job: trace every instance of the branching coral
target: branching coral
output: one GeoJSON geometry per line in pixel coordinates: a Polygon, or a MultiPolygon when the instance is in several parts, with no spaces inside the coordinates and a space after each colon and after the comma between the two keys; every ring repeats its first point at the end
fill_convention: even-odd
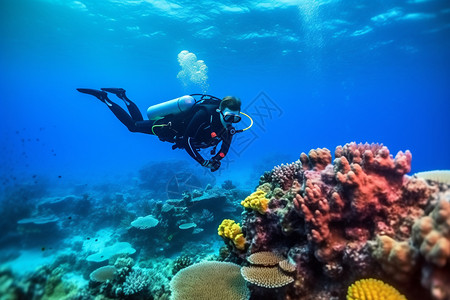
{"type": "Polygon", "coordinates": [[[266,193],[265,192],[261,190],[257,190],[240,203],[242,204],[241,205],[248,209],[251,209],[257,211],[262,214],[265,214],[268,208],[269,199],[265,198],[266,193]]]}
{"type": "Polygon", "coordinates": [[[151,282],[151,279],[147,272],[141,269],[134,269],[126,278],[125,282],[123,285],[123,291],[124,295],[128,296],[136,294],[141,292],[145,289],[148,288],[151,282]]]}
{"type": "Polygon", "coordinates": [[[283,164],[279,166],[274,167],[273,171],[271,173],[271,181],[278,185],[284,190],[288,190],[292,185],[293,181],[298,175],[301,169],[301,165],[300,161],[297,161],[290,164],[283,164]]]}
{"type": "Polygon", "coordinates": [[[190,257],[186,255],[181,255],[183,256],[180,256],[174,261],[173,266],[172,273],[175,274],[182,269],[192,265],[192,261],[190,257]]]}
{"type": "Polygon", "coordinates": [[[226,239],[228,239],[232,241],[236,248],[240,250],[244,250],[245,246],[246,240],[242,232],[240,225],[233,220],[227,219],[226,219],[222,221],[222,222],[219,226],[218,231],[218,235],[226,239]]]}

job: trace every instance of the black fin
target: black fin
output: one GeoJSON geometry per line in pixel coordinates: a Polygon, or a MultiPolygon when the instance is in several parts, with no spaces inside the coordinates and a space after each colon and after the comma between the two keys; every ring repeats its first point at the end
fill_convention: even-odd
{"type": "Polygon", "coordinates": [[[95,96],[96,97],[103,102],[105,102],[106,99],[107,101],[107,93],[104,91],[97,90],[93,89],[79,88],[77,88],[77,92],[78,90],[79,92],[95,96]]]}
{"type": "Polygon", "coordinates": [[[118,98],[123,99],[125,98],[125,93],[126,91],[122,88],[101,88],[101,90],[107,92],[115,94],[118,98]]]}

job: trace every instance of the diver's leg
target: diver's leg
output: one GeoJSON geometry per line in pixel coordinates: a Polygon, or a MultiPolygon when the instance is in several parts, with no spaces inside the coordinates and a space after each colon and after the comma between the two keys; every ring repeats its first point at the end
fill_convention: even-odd
{"type": "Polygon", "coordinates": [[[142,120],[144,121],[139,121],[135,122],[135,125],[138,133],[139,132],[154,135],[153,130],[153,126],[155,122],[156,121],[148,120],[142,120]]]}
{"type": "Polygon", "coordinates": [[[131,116],[134,121],[143,121],[143,118],[141,113],[135,103],[134,103],[129,99],[127,97],[125,93],[126,92],[124,89],[120,88],[103,88],[100,90],[108,92],[113,93],[119,98],[123,100],[131,116]]]}
{"type": "Polygon", "coordinates": [[[132,132],[138,132],[135,122],[129,114],[123,109],[118,105],[113,102],[107,97],[107,93],[106,92],[93,89],[76,89],[80,92],[92,95],[96,97],[108,106],[109,108],[120,121],[132,132]]]}

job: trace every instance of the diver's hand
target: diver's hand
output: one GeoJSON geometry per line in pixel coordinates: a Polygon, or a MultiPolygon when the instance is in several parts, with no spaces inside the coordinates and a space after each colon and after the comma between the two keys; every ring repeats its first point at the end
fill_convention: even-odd
{"type": "Polygon", "coordinates": [[[204,167],[208,168],[213,172],[217,171],[220,167],[221,166],[221,162],[217,160],[213,159],[209,160],[206,160],[203,164],[204,167]]]}

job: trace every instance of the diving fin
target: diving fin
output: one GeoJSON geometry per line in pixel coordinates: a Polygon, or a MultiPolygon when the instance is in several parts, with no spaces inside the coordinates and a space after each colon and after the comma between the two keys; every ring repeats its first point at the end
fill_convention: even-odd
{"type": "Polygon", "coordinates": [[[79,92],[95,96],[97,98],[103,102],[105,102],[107,99],[108,101],[107,94],[105,91],[96,90],[94,89],[78,88],[77,88],[77,92],[78,90],[79,92]]]}
{"type": "Polygon", "coordinates": [[[117,97],[123,100],[127,100],[125,93],[126,91],[122,88],[101,88],[101,90],[107,92],[115,94],[117,97]]]}

